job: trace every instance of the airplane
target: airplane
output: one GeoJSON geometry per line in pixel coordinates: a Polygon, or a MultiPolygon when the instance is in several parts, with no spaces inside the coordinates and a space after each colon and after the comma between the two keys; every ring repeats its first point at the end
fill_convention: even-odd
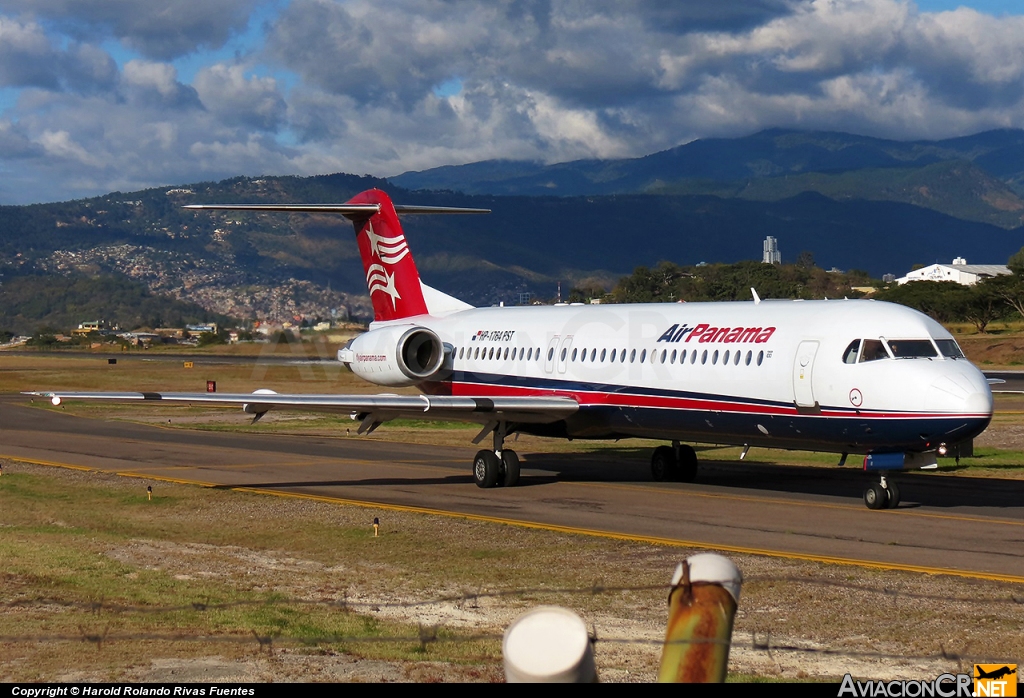
{"type": "Polygon", "coordinates": [[[998,669],[988,672],[982,669],[979,665],[975,665],[975,679],[990,679],[997,680],[1016,673],[1016,668],[1010,668],[1010,666],[1004,666],[998,669]]]}
{"type": "Polygon", "coordinates": [[[516,485],[520,475],[519,456],[504,443],[515,432],[567,439],[649,438],[670,442],[653,450],[650,473],[655,481],[694,481],[699,461],[691,442],[742,446],[741,460],[751,447],[834,452],[843,466],[849,454],[864,454],[863,470],[880,474],[862,495],[870,509],[895,508],[900,502],[899,488],[888,472],[916,468],[935,469],[938,454],[981,433],[991,421],[994,398],[984,375],[966,359],[951,334],[928,316],[903,306],[871,300],[761,300],[752,288],[753,301],[738,302],[474,307],[422,283],[397,214],[482,213],[487,210],[395,205],[385,192],[371,188],[343,204],[205,204],[186,209],[335,214],[352,220],[375,316],[368,329],[337,351],[337,359],[366,381],[383,387],[418,386],[421,395],[350,395],[282,394],[262,388],[251,394],[33,391],[57,404],[66,399],[166,401],[193,404],[236,404],[256,421],[273,408],[343,412],[360,421],[358,433],[368,433],[393,418],[460,420],[482,424],[474,444],[491,436],[491,447],[479,450],[472,463],[474,482],[481,488],[516,485]]]}

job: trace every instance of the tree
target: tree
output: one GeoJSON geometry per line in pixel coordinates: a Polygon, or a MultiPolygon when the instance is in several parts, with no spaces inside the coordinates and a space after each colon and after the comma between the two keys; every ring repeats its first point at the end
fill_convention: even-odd
{"type": "Polygon", "coordinates": [[[1007,264],[1012,273],[1008,275],[1001,275],[987,279],[982,282],[988,289],[1019,314],[1024,317],[1024,247],[1010,257],[1007,264]]]}
{"type": "Polygon", "coordinates": [[[1024,277],[1015,273],[1010,275],[1002,275],[986,279],[978,284],[983,284],[1003,302],[1024,317],[1024,277]]]}
{"type": "Polygon", "coordinates": [[[1024,246],[1021,249],[1010,257],[1007,264],[1008,267],[1015,276],[1024,277],[1024,246]]]}
{"type": "Polygon", "coordinates": [[[993,288],[984,282],[968,287],[968,291],[960,300],[959,311],[964,319],[973,323],[979,333],[985,333],[988,323],[1005,315],[1007,308],[1001,297],[997,294],[993,288]]]}

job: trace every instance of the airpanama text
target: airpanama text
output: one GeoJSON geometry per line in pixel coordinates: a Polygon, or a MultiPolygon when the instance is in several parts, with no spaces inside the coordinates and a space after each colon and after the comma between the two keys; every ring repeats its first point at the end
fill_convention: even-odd
{"type": "Polygon", "coordinates": [[[700,343],[716,342],[721,343],[764,343],[768,341],[775,331],[776,327],[738,327],[734,328],[726,327],[714,327],[704,323],[691,327],[684,323],[681,327],[677,324],[673,325],[659,337],[658,342],[689,342],[695,339],[700,343]]]}

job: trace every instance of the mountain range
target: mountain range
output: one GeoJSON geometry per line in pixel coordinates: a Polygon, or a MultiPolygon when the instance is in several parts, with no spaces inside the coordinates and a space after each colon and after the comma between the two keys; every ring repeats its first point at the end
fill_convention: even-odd
{"type": "Polygon", "coordinates": [[[611,160],[581,160],[549,165],[534,162],[495,160],[409,172],[388,179],[393,185],[411,189],[448,189],[470,194],[537,196],[583,196],[645,193],[652,194],[703,195],[775,202],[810,190],[838,200],[880,200],[901,202],[932,209],[960,218],[1014,228],[1024,223],[1024,131],[1015,129],[995,130],[956,139],[902,142],[834,132],[813,132],[773,129],[736,139],[703,139],[640,158],[611,160]]]}

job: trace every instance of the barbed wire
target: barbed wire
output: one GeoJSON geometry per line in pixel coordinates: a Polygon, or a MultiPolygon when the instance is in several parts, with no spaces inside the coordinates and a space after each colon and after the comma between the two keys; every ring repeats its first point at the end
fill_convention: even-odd
{"type": "MultiPolygon", "coordinates": [[[[108,625],[100,631],[79,626],[79,634],[22,635],[0,636],[0,644],[78,642],[95,645],[99,651],[106,645],[121,642],[148,642],[225,644],[242,645],[255,643],[260,653],[272,653],[276,647],[307,647],[329,645],[361,645],[384,644],[411,645],[420,651],[425,651],[428,645],[448,644],[455,645],[502,641],[502,633],[447,634],[443,626],[421,626],[417,635],[380,636],[376,635],[342,635],[332,634],[309,636],[262,635],[257,632],[212,635],[150,632],[111,633],[108,625]]],[[[591,631],[590,640],[595,647],[605,644],[641,645],[659,648],[669,645],[692,645],[705,644],[730,645],[734,648],[766,653],[769,657],[774,653],[787,653],[867,660],[941,661],[967,663],[979,663],[990,661],[991,657],[951,652],[942,647],[935,653],[911,655],[906,653],[819,647],[771,642],[769,632],[764,640],[758,640],[756,632],[749,643],[707,639],[665,640],[645,638],[602,637],[591,631]]]]}
{"type": "MultiPolygon", "coordinates": [[[[96,616],[107,614],[114,616],[133,614],[208,613],[248,607],[274,607],[295,606],[318,607],[345,613],[367,610],[400,609],[447,605],[475,607],[480,601],[558,595],[597,596],[605,594],[652,592],[668,593],[673,588],[669,584],[615,586],[598,584],[578,587],[538,587],[448,594],[424,599],[387,601],[351,599],[347,597],[322,599],[294,598],[276,595],[267,598],[216,602],[207,599],[181,604],[161,606],[108,602],[103,599],[77,601],[43,597],[18,599],[0,602],[0,609],[62,609],[83,611],[96,616]]],[[[230,644],[241,645],[255,643],[259,652],[273,652],[274,648],[295,646],[388,644],[411,645],[424,652],[429,645],[499,642],[503,634],[491,632],[475,633],[452,627],[419,624],[416,635],[342,634],[305,635],[261,634],[257,631],[209,634],[174,632],[112,632],[110,622],[101,629],[79,623],[77,633],[0,635],[0,643],[46,643],[79,642],[95,645],[99,651],[110,643],[151,642],[230,644]]],[[[786,584],[811,585],[845,591],[882,595],[890,598],[963,604],[1024,606],[1024,596],[1011,593],[981,596],[954,596],[874,586],[822,577],[766,575],[746,577],[743,585],[786,584]]],[[[771,632],[752,632],[749,641],[731,643],[733,648],[766,653],[791,653],[856,659],[966,662],[987,661],[984,657],[952,652],[940,645],[938,652],[914,655],[904,653],[816,646],[785,642],[772,642],[771,632]]],[[[593,626],[589,637],[595,646],[615,644],[664,647],[665,639],[601,636],[593,626]]],[[[680,640],[684,644],[723,644],[721,640],[680,640]]]]}
{"type": "MultiPolygon", "coordinates": [[[[0,602],[0,608],[23,608],[55,606],[92,612],[137,613],[157,614],[193,611],[214,611],[238,608],[274,605],[325,606],[345,610],[389,608],[405,609],[443,604],[466,604],[488,599],[519,598],[544,595],[593,595],[661,591],[667,594],[673,588],[667,584],[614,586],[596,584],[578,587],[531,587],[491,591],[476,591],[444,595],[425,599],[388,601],[351,599],[346,596],[330,599],[315,599],[288,597],[277,595],[264,599],[254,599],[220,602],[206,600],[167,606],[113,603],[102,600],[74,601],[44,597],[0,602]]],[[[769,575],[746,577],[743,582],[745,586],[780,583],[813,585],[849,591],[872,593],[896,599],[967,604],[1024,606],[1024,595],[951,596],[943,594],[925,593],[847,582],[821,577],[769,575]]]]}

